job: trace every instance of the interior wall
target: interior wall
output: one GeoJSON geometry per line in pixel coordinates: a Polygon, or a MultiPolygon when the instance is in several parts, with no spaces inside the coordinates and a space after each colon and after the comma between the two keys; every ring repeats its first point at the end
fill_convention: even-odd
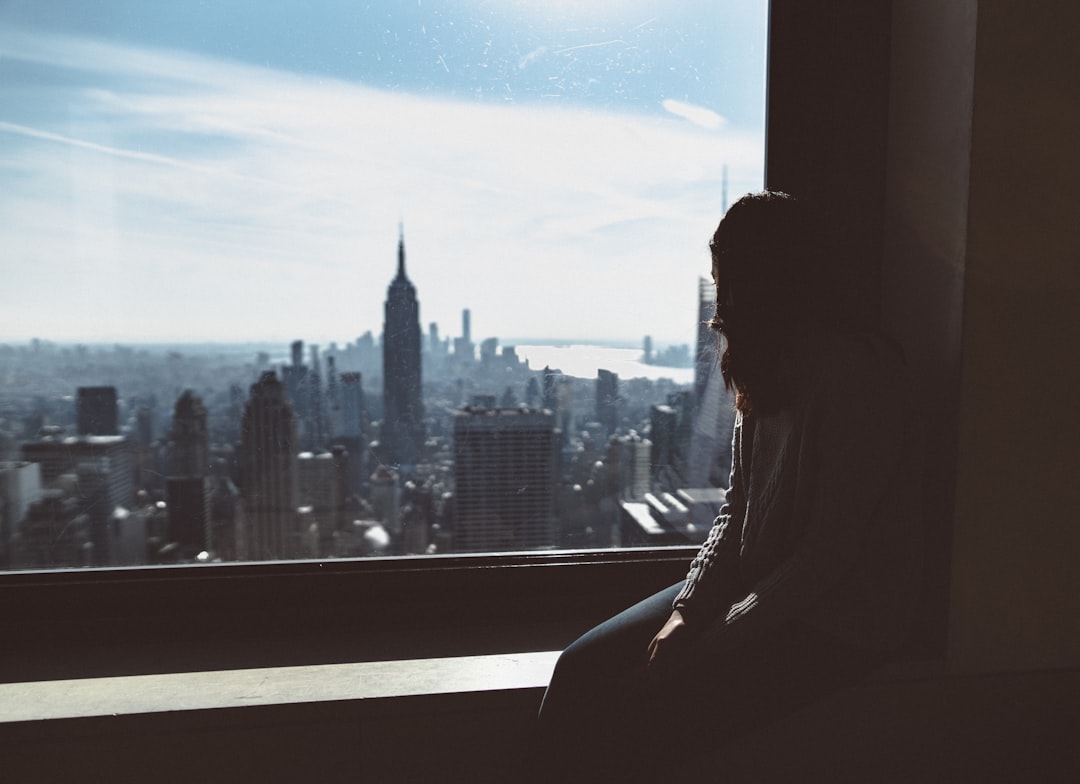
{"type": "Polygon", "coordinates": [[[952,573],[949,662],[958,671],[984,671],[1079,666],[1080,662],[1080,523],[1080,483],[1074,474],[1080,463],[1080,363],[1077,356],[1080,333],[1076,302],[1080,287],[1080,204],[1076,196],[1080,162],[1080,103],[1078,97],[1080,5],[1073,0],[1028,3],[1021,0],[984,0],[978,8],[969,207],[964,291],[962,390],[952,573]]]}
{"type": "Polygon", "coordinates": [[[926,557],[916,645],[925,654],[943,656],[946,641],[960,391],[964,281],[967,240],[973,93],[975,74],[977,0],[942,3],[937,0],[912,0],[894,3],[891,24],[890,92],[882,282],[882,327],[903,345],[913,381],[919,390],[913,402],[920,419],[925,446],[921,510],[913,503],[913,535],[923,535],[926,557]]]}
{"type": "Polygon", "coordinates": [[[766,185],[806,199],[819,218],[833,261],[833,276],[844,305],[856,323],[876,327],[879,321],[880,257],[884,197],[889,58],[889,3],[860,0],[833,0],[809,3],[802,0],[771,0],[769,39],[766,185]]]}

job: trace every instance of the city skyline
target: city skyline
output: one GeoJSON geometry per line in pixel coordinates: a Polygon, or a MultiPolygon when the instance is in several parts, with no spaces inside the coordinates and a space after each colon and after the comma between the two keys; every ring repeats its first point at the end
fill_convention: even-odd
{"type": "MultiPolygon", "coordinates": [[[[671,379],[626,378],[604,368],[593,379],[577,378],[551,367],[537,368],[495,338],[472,342],[470,309],[462,311],[462,338],[442,338],[434,328],[424,337],[418,319],[420,296],[407,275],[405,235],[400,228],[395,274],[386,290],[382,340],[367,334],[341,349],[291,341],[288,363],[275,363],[265,351],[238,365],[239,356],[159,354],[115,346],[110,353],[38,343],[15,348],[0,343],[0,353],[12,362],[0,383],[0,503],[0,569],[516,550],[686,540],[684,505],[667,498],[682,489],[687,449],[697,449],[697,463],[714,465],[713,438],[702,452],[690,430],[698,407],[688,389],[671,379]],[[655,490],[657,520],[647,521],[638,506],[655,490]],[[648,435],[655,427],[662,438],[657,461],[651,461],[648,435]],[[364,393],[364,378],[381,393],[364,393]]],[[[713,418],[708,429],[730,428],[713,418]]],[[[699,513],[715,513],[711,499],[699,513]]]]}
{"type": "Polygon", "coordinates": [[[513,39],[517,15],[539,10],[425,4],[423,10],[397,8],[375,27],[402,42],[394,61],[358,25],[355,56],[322,54],[318,39],[301,37],[279,51],[255,34],[234,40],[173,10],[168,25],[118,1],[98,4],[99,20],[65,3],[0,9],[0,231],[8,253],[0,310],[0,341],[42,339],[90,343],[233,342],[344,341],[374,326],[382,309],[384,265],[403,219],[410,246],[410,276],[425,295],[420,324],[455,325],[462,308],[473,308],[476,334],[636,344],[647,333],[660,343],[691,343],[692,286],[708,269],[707,241],[721,212],[725,169],[731,196],[761,187],[764,15],[731,6],[707,13],[699,2],[651,13],[643,2],[605,16],[560,7],[513,39]],[[694,70],[708,69],[713,94],[702,94],[694,70]],[[686,33],[696,8],[701,36],[686,33]]]}

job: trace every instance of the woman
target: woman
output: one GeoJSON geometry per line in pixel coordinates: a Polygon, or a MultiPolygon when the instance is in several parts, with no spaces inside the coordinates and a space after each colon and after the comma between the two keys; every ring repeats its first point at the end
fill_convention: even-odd
{"type": "Polygon", "coordinates": [[[540,712],[543,765],[562,779],[652,780],[688,756],[706,753],[866,672],[903,641],[911,620],[918,570],[918,504],[902,354],[888,338],[844,328],[812,223],[801,203],[778,191],[743,196],[724,216],[710,244],[718,306],[711,326],[725,338],[720,369],[737,402],[730,485],[723,507],[685,580],[645,600],[585,634],[561,655],[540,712]]]}

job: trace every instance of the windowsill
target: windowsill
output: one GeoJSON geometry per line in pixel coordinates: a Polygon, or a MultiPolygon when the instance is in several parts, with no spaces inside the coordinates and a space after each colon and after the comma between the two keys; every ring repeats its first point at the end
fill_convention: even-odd
{"type": "Polygon", "coordinates": [[[528,764],[536,713],[558,653],[551,652],[95,678],[0,685],[0,753],[4,753],[6,778],[15,781],[61,781],[88,777],[99,781],[214,782],[256,781],[383,782],[430,781],[519,781],[528,764]]]}
{"type": "Polygon", "coordinates": [[[410,697],[448,697],[453,695],[543,689],[550,679],[559,651],[512,654],[264,668],[0,684],[0,724],[100,717],[328,702],[384,702],[410,697]]]}

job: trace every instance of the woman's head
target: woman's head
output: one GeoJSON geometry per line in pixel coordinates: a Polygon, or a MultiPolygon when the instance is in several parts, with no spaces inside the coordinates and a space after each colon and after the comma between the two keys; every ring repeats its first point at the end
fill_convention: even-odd
{"type": "Polygon", "coordinates": [[[777,190],[744,195],[731,206],[720,223],[711,242],[714,282],[717,286],[718,302],[725,302],[729,294],[759,315],[781,322],[808,319],[830,322],[835,314],[828,312],[834,305],[826,255],[816,226],[803,202],[777,190]]]}
{"type": "Polygon", "coordinates": [[[726,337],[721,366],[728,388],[737,391],[737,407],[744,411],[772,408],[782,403],[783,392],[776,377],[778,355],[792,336],[838,322],[838,311],[825,253],[816,226],[803,202],[776,190],[744,195],[728,209],[710,243],[713,276],[717,294],[717,311],[710,325],[726,337]]]}

